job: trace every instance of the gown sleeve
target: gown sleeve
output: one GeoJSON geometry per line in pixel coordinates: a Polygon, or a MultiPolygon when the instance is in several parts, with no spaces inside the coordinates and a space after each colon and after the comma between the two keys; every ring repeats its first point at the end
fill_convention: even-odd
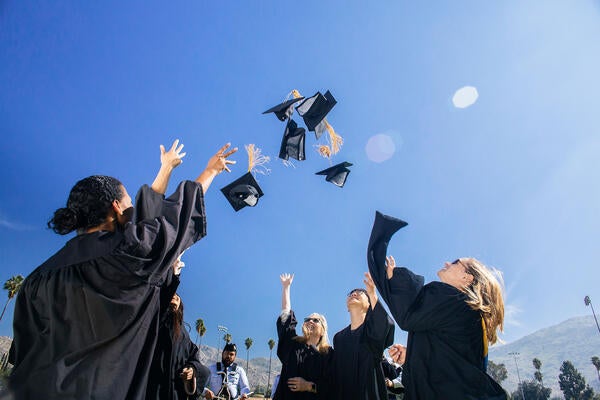
{"type": "Polygon", "coordinates": [[[150,187],[147,185],[143,185],[138,191],[136,195],[135,206],[135,222],[150,219],[158,218],[161,214],[163,203],[165,199],[164,195],[156,192],[150,187]]]}
{"type": "Polygon", "coordinates": [[[386,347],[393,345],[394,333],[394,324],[381,304],[377,302],[374,309],[369,309],[369,310],[365,318],[365,329],[364,334],[370,350],[373,355],[379,360],[386,347]]]}
{"type": "Polygon", "coordinates": [[[206,235],[206,221],[203,192],[200,184],[190,181],[185,181],[180,184],[172,195],[163,201],[160,216],[151,220],[147,219],[126,225],[123,232],[125,239],[116,252],[129,259],[125,265],[132,267],[132,272],[144,280],[155,281],[164,280],[166,270],[170,268],[175,259],[186,249],[206,235]]]}
{"type": "Polygon", "coordinates": [[[297,336],[296,331],[297,321],[294,313],[291,309],[287,318],[283,322],[281,315],[277,321],[277,331],[278,335],[277,354],[278,357],[282,363],[287,362],[288,356],[291,351],[293,351],[293,338],[297,336]]]}

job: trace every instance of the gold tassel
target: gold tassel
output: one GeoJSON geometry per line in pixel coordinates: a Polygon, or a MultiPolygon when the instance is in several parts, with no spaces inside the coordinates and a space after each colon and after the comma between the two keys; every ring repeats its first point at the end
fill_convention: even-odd
{"type": "Polygon", "coordinates": [[[318,145],[317,147],[317,151],[322,157],[326,158],[330,158],[332,154],[331,149],[328,145],[318,145]]]}
{"type": "Polygon", "coordinates": [[[297,99],[298,98],[302,97],[298,91],[299,90],[294,89],[293,91],[292,89],[291,95],[292,93],[293,97],[297,99]]]}
{"type": "Polygon", "coordinates": [[[257,173],[266,174],[270,173],[270,169],[265,166],[270,160],[269,156],[262,155],[261,149],[257,147],[253,144],[245,145],[246,150],[248,154],[248,172],[252,172],[257,173]]]}
{"type": "Polygon", "coordinates": [[[334,155],[338,153],[343,143],[343,138],[335,132],[333,128],[328,122],[326,119],[324,119],[325,125],[328,132],[331,146],[331,154],[334,155]]]}

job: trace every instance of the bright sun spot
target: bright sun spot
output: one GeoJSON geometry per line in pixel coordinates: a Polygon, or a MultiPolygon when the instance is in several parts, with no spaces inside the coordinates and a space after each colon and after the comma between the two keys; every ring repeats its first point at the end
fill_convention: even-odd
{"type": "Polygon", "coordinates": [[[376,134],[369,139],[366,145],[365,149],[368,157],[371,161],[379,163],[383,162],[391,158],[395,152],[396,147],[391,137],[387,135],[383,134],[376,134]]]}
{"type": "Polygon", "coordinates": [[[452,100],[455,107],[460,108],[466,108],[470,106],[476,102],[478,98],[478,92],[476,88],[472,86],[464,86],[456,91],[454,95],[452,100]]]}

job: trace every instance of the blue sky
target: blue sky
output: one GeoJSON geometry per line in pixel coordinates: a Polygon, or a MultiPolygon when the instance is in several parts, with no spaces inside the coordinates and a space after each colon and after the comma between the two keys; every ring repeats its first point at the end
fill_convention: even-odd
{"type": "MultiPolygon", "coordinates": [[[[222,2],[190,1],[168,6],[154,1],[92,3],[6,0],[0,4],[0,166],[4,183],[0,188],[0,280],[32,271],[67,241],[44,227],[54,210],[64,205],[70,188],[78,179],[95,173],[117,176],[133,194],[141,184],[151,182],[159,166],[159,146],[180,138],[188,154],[173,176],[171,188],[180,180],[196,178],[213,152],[227,140],[239,147],[253,142],[271,157],[271,175],[258,177],[265,195],[256,207],[234,212],[218,189],[244,174],[247,157],[242,150],[234,157],[238,162],[231,175],[219,175],[207,194],[208,236],[186,253],[181,295],[186,305],[186,321],[203,318],[208,328],[204,343],[217,346],[217,324],[228,326],[235,343],[254,338],[253,355],[268,355],[267,339],[276,337],[275,320],[280,308],[280,272],[293,272],[292,306],[301,316],[314,311],[327,315],[331,336],[350,322],[344,304],[347,290],[361,285],[366,265],[366,247],[376,209],[411,223],[394,237],[389,249],[397,261],[432,280],[444,261],[472,255],[504,272],[508,313],[503,339],[510,342],[538,329],[590,311],[582,302],[586,294],[600,305],[597,238],[600,224],[599,112],[600,74],[600,5],[597,1],[413,2],[306,1],[302,2],[222,2]],[[330,89],[339,102],[327,119],[345,139],[344,148],[331,162],[349,161],[354,164],[346,186],[341,190],[313,174],[330,164],[314,152],[312,134],[307,135],[307,160],[285,168],[277,157],[284,124],[262,112],[282,100],[293,88],[305,95],[330,89]],[[385,133],[396,147],[391,159],[378,163],[370,160],[365,150],[369,137],[385,133]],[[472,106],[460,110],[451,102],[455,92],[466,85],[476,87],[480,96],[472,106]]],[[[0,326],[0,335],[11,335],[12,304],[0,326]]],[[[406,335],[398,330],[396,340],[404,343],[406,335]]]]}

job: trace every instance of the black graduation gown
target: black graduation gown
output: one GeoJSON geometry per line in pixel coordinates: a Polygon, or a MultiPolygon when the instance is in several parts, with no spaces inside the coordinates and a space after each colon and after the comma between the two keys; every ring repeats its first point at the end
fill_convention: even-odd
{"type": "MultiPolygon", "coordinates": [[[[172,298],[175,294],[180,283],[180,277],[174,274],[171,267],[161,289],[160,298],[160,324],[157,344],[150,371],[149,384],[146,397],[148,400],[155,399],[177,399],[198,398],[210,376],[210,370],[200,362],[198,348],[191,340],[184,326],[179,339],[174,339],[173,319],[170,310],[170,305],[172,298]],[[195,371],[197,389],[195,394],[188,397],[179,374],[186,367],[192,367],[195,371]]],[[[168,207],[168,201],[165,200],[165,196],[156,192],[147,185],[143,185],[136,194],[135,211],[135,221],[156,218],[160,216],[164,206],[168,207]]]]}
{"type": "MultiPolygon", "coordinates": [[[[383,358],[381,362],[384,377],[392,381],[400,376],[402,372],[402,367],[396,367],[384,358],[383,358]]],[[[394,388],[385,386],[388,392],[388,398],[391,400],[396,400],[396,394],[401,394],[405,392],[403,387],[394,388]]]]}
{"type": "Polygon", "coordinates": [[[14,339],[10,353],[10,362],[14,365],[9,384],[17,399],[37,398],[54,399],[145,399],[150,365],[156,344],[159,321],[160,288],[171,265],[178,255],[206,234],[203,188],[195,182],[187,181],[180,184],[174,194],[169,198],[160,218],[126,224],[121,232],[96,232],[79,235],[68,241],[65,246],[26,278],[16,300],[14,316],[14,339]]]}
{"type": "Polygon", "coordinates": [[[484,370],[482,320],[479,312],[470,308],[466,303],[466,295],[451,285],[440,282],[434,282],[424,285],[424,278],[405,268],[396,268],[391,279],[387,279],[385,267],[385,259],[388,243],[392,235],[406,224],[402,221],[377,213],[370,240],[367,255],[370,272],[393,317],[402,330],[408,331],[407,354],[403,370],[402,382],[405,387],[405,400],[464,399],[468,400],[483,399],[505,400],[507,396],[503,389],[484,370]]]}
{"type": "Polygon", "coordinates": [[[300,342],[296,333],[297,322],[294,312],[290,310],[290,314],[285,322],[281,322],[281,317],[278,318],[277,323],[278,340],[277,355],[282,364],[282,368],[279,381],[273,399],[276,400],[302,400],[329,399],[330,375],[333,352],[331,347],[327,353],[321,353],[315,347],[300,342]],[[314,382],[317,387],[317,394],[309,392],[292,392],[287,385],[287,380],[293,377],[301,377],[308,381],[314,382]]]}
{"type": "Polygon", "coordinates": [[[381,304],[378,301],[374,309],[369,308],[364,323],[354,331],[349,326],[334,335],[334,358],[333,369],[335,390],[334,388],[333,398],[342,400],[382,400],[387,399],[387,392],[380,362],[385,348],[393,344],[394,330],[394,324],[381,304]]]}

